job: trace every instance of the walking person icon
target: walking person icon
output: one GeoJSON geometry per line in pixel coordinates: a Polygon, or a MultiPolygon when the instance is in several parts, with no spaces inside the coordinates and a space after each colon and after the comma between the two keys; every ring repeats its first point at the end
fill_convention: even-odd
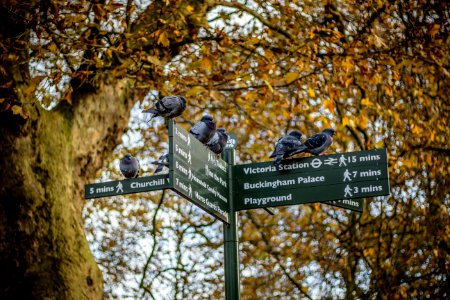
{"type": "Polygon", "coordinates": [[[351,197],[353,196],[351,192],[351,187],[348,185],[347,185],[344,190],[344,197],[351,197]]]}
{"type": "Polygon", "coordinates": [[[345,180],[352,181],[351,177],[350,176],[351,173],[347,170],[349,169],[346,169],[343,175],[344,175],[344,177],[343,182],[347,181],[345,180]]]}
{"type": "Polygon", "coordinates": [[[121,182],[120,181],[116,187],[116,193],[123,192],[121,193],[125,192],[123,190],[123,186],[121,182]]]}
{"type": "Polygon", "coordinates": [[[347,166],[346,161],[346,159],[344,155],[341,155],[339,159],[339,167],[343,165],[346,166],[347,166]]]}

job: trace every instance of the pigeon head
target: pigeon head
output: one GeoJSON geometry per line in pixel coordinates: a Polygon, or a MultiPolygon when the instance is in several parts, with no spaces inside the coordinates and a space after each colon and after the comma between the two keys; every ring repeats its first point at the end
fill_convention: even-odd
{"type": "Polygon", "coordinates": [[[226,134],[226,130],[223,128],[219,128],[215,131],[220,132],[226,134]]]}
{"type": "Polygon", "coordinates": [[[131,160],[132,157],[131,154],[126,154],[124,157],[124,159],[129,160],[127,161],[131,160]]]}
{"type": "Polygon", "coordinates": [[[302,133],[296,130],[295,130],[291,132],[290,131],[289,135],[294,137],[300,140],[301,140],[302,134],[302,133]]]}
{"type": "Polygon", "coordinates": [[[324,130],[323,129],[323,133],[325,133],[331,136],[334,136],[336,133],[334,129],[328,128],[324,130]]]}
{"type": "Polygon", "coordinates": [[[213,121],[213,120],[212,116],[208,115],[204,115],[201,119],[201,121],[205,122],[206,121],[213,121]]]}
{"type": "Polygon", "coordinates": [[[186,105],[186,101],[187,102],[185,97],[181,96],[177,96],[180,98],[184,105],[186,105]]]}

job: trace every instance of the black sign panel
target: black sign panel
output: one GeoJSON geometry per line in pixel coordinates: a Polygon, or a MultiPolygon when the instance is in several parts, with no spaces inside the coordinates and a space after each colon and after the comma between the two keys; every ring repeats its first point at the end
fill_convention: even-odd
{"type": "Polygon", "coordinates": [[[229,200],[228,164],[210,150],[180,126],[171,122],[169,124],[169,147],[170,177],[173,189],[179,194],[211,214],[225,222],[228,222],[229,200]]]}

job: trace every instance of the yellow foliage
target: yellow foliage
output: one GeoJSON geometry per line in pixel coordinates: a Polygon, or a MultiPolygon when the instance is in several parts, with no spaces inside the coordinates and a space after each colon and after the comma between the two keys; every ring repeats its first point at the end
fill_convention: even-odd
{"type": "Polygon", "coordinates": [[[187,96],[191,96],[197,94],[205,92],[207,90],[202,86],[196,86],[192,87],[190,90],[189,89],[186,93],[187,96]]]}
{"type": "Polygon", "coordinates": [[[201,65],[202,68],[208,71],[211,71],[212,67],[212,63],[210,59],[208,57],[204,57],[202,60],[201,65]]]}
{"type": "Polygon", "coordinates": [[[330,99],[327,99],[323,101],[323,105],[325,109],[327,109],[330,113],[334,113],[335,107],[336,109],[336,104],[334,100],[330,99]]]}
{"type": "Polygon", "coordinates": [[[297,79],[299,77],[299,73],[295,72],[289,72],[289,74],[288,72],[284,78],[284,80],[288,83],[290,83],[297,79]]]}
{"type": "Polygon", "coordinates": [[[364,98],[361,100],[361,104],[367,106],[373,106],[373,103],[368,99],[370,98],[364,98]]]}
{"type": "Polygon", "coordinates": [[[168,47],[170,43],[167,37],[167,36],[166,32],[162,31],[160,31],[158,36],[157,43],[160,44],[165,47],[168,47]]]}

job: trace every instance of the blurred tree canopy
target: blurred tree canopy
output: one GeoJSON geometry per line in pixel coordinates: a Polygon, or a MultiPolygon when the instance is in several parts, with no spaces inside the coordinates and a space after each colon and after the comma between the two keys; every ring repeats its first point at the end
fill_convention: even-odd
{"type": "Polygon", "coordinates": [[[449,298],[449,253],[450,155],[447,127],[450,119],[450,10],[447,1],[294,1],[217,1],[213,0],[115,1],[3,0],[1,4],[0,125],[1,136],[0,237],[1,296],[8,298],[96,299],[100,298],[187,299],[223,298],[223,259],[221,223],[169,191],[83,201],[83,185],[94,180],[118,179],[117,160],[128,151],[140,159],[144,177],[153,173],[151,162],[167,150],[167,131],[161,123],[143,121],[139,111],[164,95],[179,94],[188,98],[188,109],[176,121],[187,129],[206,112],[213,115],[218,125],[238,135],[238,162],[265,161],[279,137],[294,128],[309,136],[329,126],[338,131],[329,153],[381,148],[388,149],[391,196],[366,199],[362,215],[319,203],[277,209],[274,217],[259,209],[239,213],[242,299],[368,299],[449,298]],[[94,262],[84,231],[95,255],[94,262]]]}

